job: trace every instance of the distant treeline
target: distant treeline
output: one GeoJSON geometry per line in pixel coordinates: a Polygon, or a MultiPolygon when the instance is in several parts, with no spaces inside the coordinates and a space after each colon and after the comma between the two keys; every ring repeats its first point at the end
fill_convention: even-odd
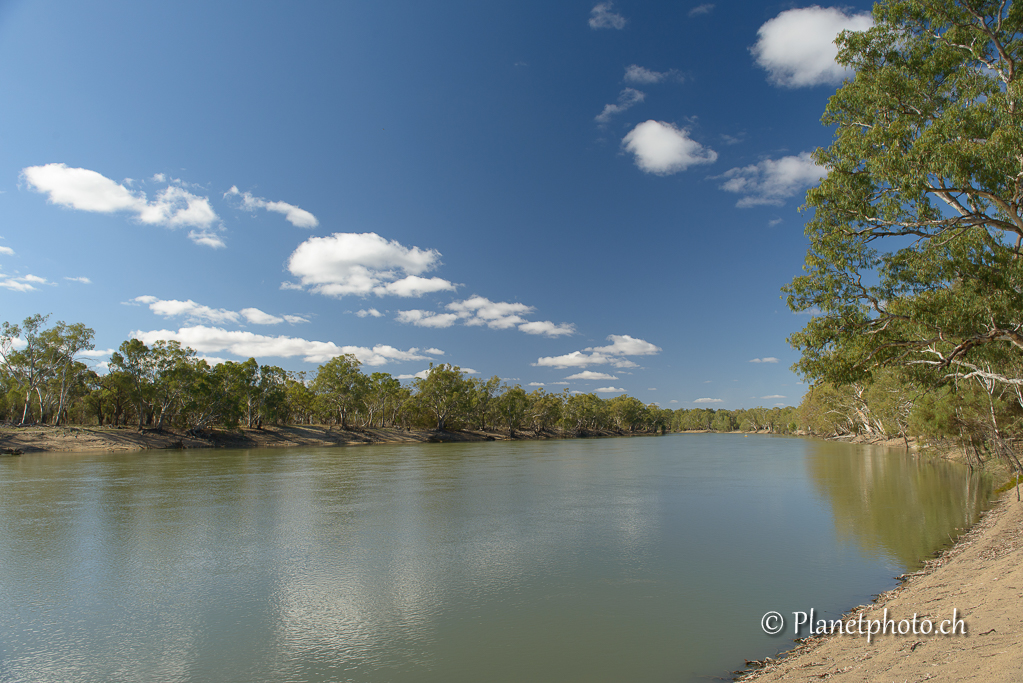
{"type": "Polygon", "coordinates": [[[609,431],[625,433],[696,430],[792,432],[798,429],[795,409],[671,410],[625,395],[604,399],[591,393],[549,392],[542,388],[528,392],[518,385],[503,384],[499,378],[472,378],[455,366],[440,364],[406,386],[386,372],[364,373],[354,355],[339,355],[310,372],[289,372],[277,366],[259,364],[255,359],[211,365],[175,341],[159,341],[149,346],[137,339],[126,340],[110,358],[106,374],[99,374],[82,361],[93,347],[94,331],[80,323],[45,326],[48,318],[36,315],[17,325],[4,322],[0,336],[0,420],[20,424],[49,424],[134,425],[140,428],[201,430],[216,426],[227,427],[296,424],[325,424],[348,428],[382,427],[492,430],[567,435],[609,431]]]}

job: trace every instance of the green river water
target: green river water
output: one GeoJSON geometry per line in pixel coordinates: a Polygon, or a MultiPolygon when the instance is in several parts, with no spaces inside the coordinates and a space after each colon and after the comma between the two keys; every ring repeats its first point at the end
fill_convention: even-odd
{"type": "Polygon", "coordinates": [[[212,450],[30,455],[0,461],[0,682],[100,681],[333,681],[419,683],[709,681],[791,646],[791,628],[772,638],[760,629],[761,614],[810,610],[830,619],[896,584],[893,577],[913,568],[977,518],[990,493],[990,483],[961,467],[879,448],[766,436],[684,434],[642,438],[244,451],[212,450]]]}

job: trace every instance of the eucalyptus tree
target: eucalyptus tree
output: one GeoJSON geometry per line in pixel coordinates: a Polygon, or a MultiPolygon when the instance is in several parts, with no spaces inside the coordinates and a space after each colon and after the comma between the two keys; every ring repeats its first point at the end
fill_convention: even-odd
{"type": "Polygon", "coordinates": [[[402,400],[400,380],[393,378],[389,373],[375,372],[368,377],[364,401],[367,426],[373,427],[376,419],[380,417],[381,427],[385,426],[389,411],[393,417],[396,404],[402,400]]]}
{"type": "Polygon", "coordinates": [[[932,370],[917,377],[926,382],[983,378],[1009,388],[1023,405],[1023,375],[1018,370],[1023,349],[1023,97],[1017,65],[1023,64],[1023,9],[1012,3],[986,0],[886,0],[874,6],[875,27],[863,32],[847,32],[840,35],[838,62],[856,73],[829,101],[822,122],[836,127],[832,146],[817,150],[814,159],[827,170],[827,177],[807,194],[807,206],[813,213],[805,231],[810,241],[803,274],[785,288],[791,308],[816,314],[790,341],[803,352],[797,367],[807,378],[843,384],[866,381],[877,366],[892,365],[932,370]]]}
{"type": "Polygon", "coordinates": [[[320,402],[339,418],[341,429],[347,429],[347,416],[359,407],[366,391],[367,379],[360,369],[361,362],[352,354],[342,354],[319,366],[317,373],[310,386],[320,402]]]}
{"type": "Polygon", "coordinates": [[[122,342],[118,351],[111,354],[110,367],[123,372],[130,381],[131,385],[131,394],[137,410],[138,428],[143,429],[147,412],[147,405],[152,392],[155,367],[154,359],[151,350],[140,340],[133,338],[122,342]]]}
{"type": "Polygon", "coordinates": [[[496,407],[499,416],[504,424],[509,430],[509,436],[514,437],[516,430],[520,428],[527,414],[529,407],[529,397],[522,387],[517,385],[506,387],[497,400],[496,407]]]}
{"type": "Polygon", "coordinates": [[[40,340],[45,356],[45,365],[52,379],[57,406],[54,415],[54,424],[60,424],[64,417],[67,408],[70,392],[82,388],[87,366],[79,360],[82,352],[94,349],[94,331],[81,323],[68,324],[60,320],[55,326],[39,333],[40,340]]]}
{"type": "Polygon", "coordinates": [[[49,316],[37,315],[26,317],[20,325],[4,322],[0,328],[0,358],[9,374],[17,383],[24,396],[21,425],[25,425],[28,415],[29,405],[33,392],[39,397],[40,414],[38,419],[42,420],[42,395],[40,389],[48,374],[46,346],[42,328],[49,316]]]}
{"type": "Polygon", "coordinates": [[[414,379],[413,384],[417,400],[423,409],[434,418],[437,430],[444,430],[452,418],[464,415],[473,391],[473,384],[467,380],[459,367],[448,364],[442,364],[435,366],[431,363],[426,377],[414,379]]]}

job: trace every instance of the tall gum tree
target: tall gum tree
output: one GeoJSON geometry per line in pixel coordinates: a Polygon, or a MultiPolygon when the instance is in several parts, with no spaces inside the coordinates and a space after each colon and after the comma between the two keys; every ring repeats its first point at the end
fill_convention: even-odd
{"type": "Polygon", "coordinates": [[[1023,9],[1008,2],[888,0],[874,6],[875,27],[865,31],[840,34],[838,61],[856,72],[829,100],[822,122],[836,127],[832,146],[815,151],[815,161],[827,169],[827,176],[807,194],[809,248],[803,274],[784,289],[791,309],[815,314],[812,320],[789,341],[803,353],[796,367],[807,379],[847,383],[868,379],[873,369],[885,365],[908,367],[930,382],[979,378],[998,383],[1023,402],[1023,277],[1023,117],[1019,68],[1023,54],[1023,9]]]}

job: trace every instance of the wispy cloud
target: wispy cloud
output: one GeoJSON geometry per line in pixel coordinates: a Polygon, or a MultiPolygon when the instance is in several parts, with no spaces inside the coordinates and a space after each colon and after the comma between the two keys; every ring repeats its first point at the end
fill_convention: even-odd
{"type": "Polygon", "coordinates": [[[405,246],[393,240],[388,240],[374,233],[335,233],[326,237],[313,237],[300,244],[288,260],[287,269],[300,280],[302,284],[290,283],[281,287],[290,289],[307,288],[312,292],[338,298],[349,295],[365,296],[371,294],[379,296],[418,297],[426,293],[456,289],[454,283],[437,277],[425,278],[419,275],[440,266],[440,254],[437,250],[405,246]]]}
{"type": "Polygon", "coordinates": [[[693,403],[700,404],[705,404],[720,403],[724,402],[723,399],[711,398],[698,398],[693,401],[693,403]]]}
{"type": "Polygon", "coordinates": [[[384,314],[378,310],[374,308],[360,310],[355,312],[356,315],[361,318],[370,317],[383,317],[384,314]]]}
{"type": "Polygon", "coordinates": [[[624,393],[626,390],[622,388],[616,388],[612,386],[607,387],[603,387],[593,390],[598,393],[624,393]]]}
{"type": "Polygon", "coordinates": [[[688,17],[694,17],[708,14],[712,12],[716,5],[712,3],[705,3],[692,8],[688,13],[688,17]]]}
{"type": "Polygon", "coordinates": [[[198,229],[189,233],[189,237],[198,244],[220,248],[225,245],[212,229],[220,221],[207,198],[195,195],[177,185],[171,185],[158,192],[154,200],[149,200],[144,192],[135,192],[95,171],[82,168],[71,168],[62,163],[52,163],[47,165],[27,167],[22,170],[22,175],[31,189],[47,195],[50,203],[77,210],[99,213],[127,213],[140,223],[174,228],[189,227],[198,229]]]}
{"type": "Polygon", "coordinates": [[[754,358],[747,362],[754,363],[777,363],[779,362],[778,358],[772,357],[766,357],[762,358],[754,358]]]}
{"type": "Polygon", "coordinates": [[[768,396],[763,396],[759,398],[761,399],[782,399],[787,398],[786,396],[782,395],[766,395],[768,396]]]}
{"type": "Polygon", "coordinates": [[[294,323],[309,322],[301,316],[274,316],[256,308],[246,308],[236,312],[228,309],[217,309],[188,300],[163,300],[151,295],[142,295],[135,298],[125,303],[147,305],[151,311],[164,317],[183,317],[191,321],[204,321],[216,324],[247,322],[252,324],[265,325],[275,325],[284,322],[294,323]]]}
{"type": "Polygon", "coordinates": [[[660,72],[654,71],[638,65],[633,64],[625,68],[624,82],[643,85],[649,85],[659,83],[665,80],[670,79],[681,82],[683,79],[676,69],[672,69],[668,71],[660,72]]]}
{"type": "Polygon", "coordinates": [[[36,285],[55,285],[55,283],[50,282],[45,278],[30,274],[23,276],[13,276],[0,274],[0,286],[9,290],[22,292],[37,291],[36,285]]]}
{"type": "Polygon", "coordinates": [[[318,219],[310,212],[288,203],[281,201],[269,201],[263,198],[254,196],[248,192],[240,192],[236,186],[232,186],[223,197],[234,196],[242,197],[241,208],[251,211],[257,209],[262,209],[284,215],[286,220],[296,227],[313,229],[319,225],[318,219]]]}
{"type": "Polygon", "coordinates": [[[7,255],[14,255],[15,252],[12,248],[4,246],[0,246],[0,254],[7,255]]]}
{"type": "Polygon", "coordinates": [[[782,205],[787,198],[814,184],[827,175],[826,170],[815,163],[807,151],[795,156],[787,156],[777,160],[768,159],[750,166],[734,168],[717,177],[727,179],[720,189],[744,195],[737,203],[737,207],[744,208],[761,205],[782,205]]]}
{"type": "Polygon", "coordinates": [[[690,138],[688,130],[678,128],[671,123],[649,120],[638,125],[623,138],[622,147],[634,155],[636,165],[645,172],[660,175],[669,175],[685,170],[693,165],[712,163],[717,160],[717,153],[690,138]]]}
{"type": "Polygon", "coordinates": [[[77,282],[83,284],[90,284],[93,282],[87,277],[64,277],[63,279],[67,281],[73,282],[77,282]]]}
{"type": "Polygon", "coordinates": [[[623,29],[627,22],[625,18],[613,11],[613,2],[608,1],[597,4],[591,11],[589,21],[589,26],[593,29],[623,29]]]}
{"type": "Polygon", "coordinates": [[[636,104],[641,102],[645,99],[645,94],[638,90],[631,88],[626,88],[621,91],[615,104],[605,104],[603,111],[594,118],[600,124],[606,124],[610,121],[612,117],[629,109],[636,104]]]}
{"type": "Polygon", "coordinates": [[[812,6],[807,8],[786,10],[759,27],[757,43],[750,49],[758,66],[768,71],[770,83],[784,87],[793,88],[837,84],[852,73],[836,63],[837,47],[834,41],[842,30],[863,31],[873,27],[873,19],[869,13],[847,14],[840,9],[812,6]]]}

